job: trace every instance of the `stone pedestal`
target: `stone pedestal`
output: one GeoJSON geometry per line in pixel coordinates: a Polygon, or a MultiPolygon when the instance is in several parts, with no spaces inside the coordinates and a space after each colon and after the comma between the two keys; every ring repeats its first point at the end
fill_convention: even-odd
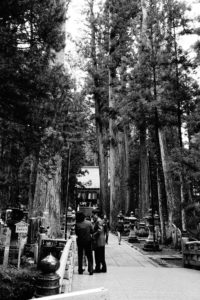
{"type": "Polygon", "coordinates": [[[38,298],[45,296],[47,296],[59,294],[59,289],[60,287],[59,282],[60,276],[56,274],[56,272],[60,265],[60,262],[55,257],[50,254],[42,260],[41,261],[39,265],[39,269],[43,272],[38,276],[36,286],[36,292],[35,297],[38,298]]]}
{"type": "Polygon", "coordinates": [[[149,225],[149,235],[146,241],[145,242],[143,249],[143,250],[148,251],[160,251],[158,242],[157,242],[153,232],[153,225],[149,225]]]}
{"type": "Polygon", "coordinates": [[[131,243],[139,243],[138,237],[136,235],[135,226],[131,225],[130,230],[130,232],[128,238],[128,242],[131,243]]]}
{"type": "Polygon", "coordinates": [[[156,238],[155,231],[154,217],[150,208],[148,214],[146,218],[148,225],[149,230],[149,234],[147,240],[146,240],[144,245],[143,250],[148,251],[161,251],[160,247],[159,249],[159,244],[156,238]]]}
{"type": "Polygon", "coordinates": [[[128,242],[131,243],[137,243],[139,242],[138,238],[136,234],[136,229],[135,227],[137,219],[133,214],[133,213],[132,211],[129,218],[130,224],[130,232],[128,238],[128,242]]]}

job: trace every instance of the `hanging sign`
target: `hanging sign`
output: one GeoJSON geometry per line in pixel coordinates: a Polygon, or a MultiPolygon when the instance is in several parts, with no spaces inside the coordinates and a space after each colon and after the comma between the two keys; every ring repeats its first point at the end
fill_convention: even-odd
{"type": "Polygon", "coordinates": [[[15,224],[16,228],[16,233],[23,234],[27,234],[28,232],[28,228],[29,224],[22,221],[20,222],[19,222],[15,224]]]}

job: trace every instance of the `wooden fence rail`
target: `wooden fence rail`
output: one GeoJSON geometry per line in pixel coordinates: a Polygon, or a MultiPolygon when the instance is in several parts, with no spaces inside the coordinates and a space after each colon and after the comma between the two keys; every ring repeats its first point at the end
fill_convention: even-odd
{"type": "Polygon", "coordinates": [[[74,292],[61,294],[50,296],[49,296],[38,298],[40,300],[108,300],[110,299],[109,296],[108,290],[102,287],[100,288],[93,289],[87,290],[74,292]]]}
{"type": "Polygon", "coordinates": [[[60,260],[60,266],[56,273],[60,276],[60,293],[63,292],[70,292],[71,290],[72,281],[74,268],[74,264],[76,248],[76,240],[75,236],[71,236],[70,240],[69,238],[63,250],[60,260]]]}

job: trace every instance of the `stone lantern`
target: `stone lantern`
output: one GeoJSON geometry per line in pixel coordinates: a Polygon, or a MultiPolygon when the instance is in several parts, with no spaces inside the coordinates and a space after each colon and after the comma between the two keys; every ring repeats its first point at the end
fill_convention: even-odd
{"type": "Polygon", "coordinates": [[[130,214],[129,220],[130,224],[129,226],[130,230],[130,232],[128,238],[128,242],[131,243],[139,242],[138,237],[136,235],[136,223],[137,219],[134,215],[132,211],[130,214]]]}
{"type": "Polygon", "coordinates": [[[149,229],[149,234],[147,240],[146,240],[144,245],[143,250],[148,251],[160,251],[158,241],[156,238],[155,229],[155,222],[154,215],[152,213],[152,209],[149,209],[148,214],[145,219],[146,219],[147,225],[149,229]]]}
{"type": "Polygon", "coordinates": [[[140,221],[139,224],[138,236],[141,237],[147,237],[148,235],[148,231],[146,227],[146,223],[144,221],[140,221]]]}
{"type": "Polygon", "coordinates": [[[70,231],[72,224],[73,216],[72,212],[72,208],[70,207],[68,207],[67,214],[65,222],[65,239],[68,239],[66,238],[70,235],[70,231]]]}
{"type": "Polygon", "coordinates": [[[70,235],[74,235],[75,233],[75,229],[76,217],[76,213],[74,209],[72,212],[71,218],[72,218],[71,222],[70,235]]]}
{"type": "Polygon", "coordinates": [[[67,211],[67,224],[69,224],[70,225],[72,221],[72,209],[70,206],[67,211]]]}

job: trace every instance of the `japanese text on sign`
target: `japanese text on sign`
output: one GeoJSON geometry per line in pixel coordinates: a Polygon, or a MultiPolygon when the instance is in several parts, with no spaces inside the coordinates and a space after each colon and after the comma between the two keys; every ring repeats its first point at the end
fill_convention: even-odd
{"type": "Polygon", "coordinates": [[[16,228],[16,233],[27,233],[28,231],[28,226],[30,225],[24,222],[20,222],[15,224],[16,228]]]}

